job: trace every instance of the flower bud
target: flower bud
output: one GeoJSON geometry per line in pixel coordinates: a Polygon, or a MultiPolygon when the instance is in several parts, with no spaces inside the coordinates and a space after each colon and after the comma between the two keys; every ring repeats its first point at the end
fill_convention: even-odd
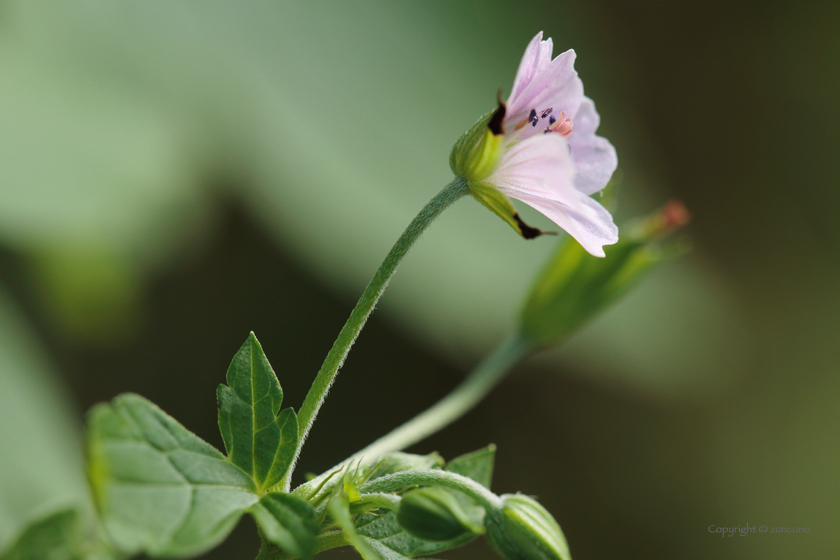
{"type": "Polygon", "coordinates": [[[450,166],[455,176],[464,177],[470,184],[478,182],[488,177],[496,167],[501,156],[504,138],[502,123],[505,113],[505,106],[500,100],[498,107],[483,116],[466,132],[460,137],[453,147],[450,157],[450,166]]]}
{"type": "Polygon", "coordinates": [[[454,496],[442,489],[433,487],[413,490],[403,495],[397,515],[397,521],[404,530],[410,534],[421,539],[433,541],[448,541],[469,534],[482,534],[483,528],[471,522],[458,503],[454,496]]]}
{"type": "Polygon", "coordinates": [[[519,333],[531,343],[541,346],[550,345],[574,330],[624,293],[657,263],[686,252],[686,243],[659,244],[667,234],[687,223],[690,218],[683,205],[673,200],[661,210],[625,228],[622,237],[617,244],[606,248],[606,258],[592,258],[578,243],[564,242],[538,277],[520,315],[519,333]]]}
{"type": "Polygon", "coordinates": [[[565,537],[560,527],[548,511],[532,498],[519,494],[501,496],[503,505],[500,509],[488,512],[485,518],[487,537],[493,547],[507,560],[570,560],[571,558],[565,537]]]}

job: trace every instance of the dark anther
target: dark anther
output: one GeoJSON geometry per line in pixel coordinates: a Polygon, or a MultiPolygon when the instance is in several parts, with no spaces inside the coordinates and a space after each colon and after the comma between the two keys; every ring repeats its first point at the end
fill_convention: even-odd
{"type": "Polygon", "coordinates": [[[549,120],[550,125],[551,125],[555,124],[556,120],[556,118],[552,116],[549,120]]]}
{"type": "Polygon", "coordinates": [[[505,104],[499,99],[497,108],[492,116],[488,124],[488,129],[496,136],[503,134],[503,122],[506,112],[505,104]]]}
{"type": "Polygon", "coordinates": [[[514,213],[513,217],[517,224],[523,237],[526,239],[532,239],[537,237],[545,233],[540,230],[527,225],[520,217],[518,213],[514,213]]]}
{"type": "Polygon", "coordinates": [[[531,125],[535,127],[538,121],[537,114],[535,109],[532,109],[529,115],[528,122],[529,122],[533,124],[531,125]]]}
{"type": "Polygon", "coordinates": [[[552,109],[554,108],[550,107],[546,109],[541,113],[541,118],[544,118],[548,116],[554,110],[552,109]]]}

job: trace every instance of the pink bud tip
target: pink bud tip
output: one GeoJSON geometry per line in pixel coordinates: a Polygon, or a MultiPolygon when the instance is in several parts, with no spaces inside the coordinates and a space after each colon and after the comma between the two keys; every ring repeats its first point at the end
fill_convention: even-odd
{"type": "Polygon", "coordinates": [[[691,216],[682,201],[676,200],[670,200],[661,211],[661,215],[664,220],[664,231],[670,231],[685,226],[690,222],[691,216]]]}

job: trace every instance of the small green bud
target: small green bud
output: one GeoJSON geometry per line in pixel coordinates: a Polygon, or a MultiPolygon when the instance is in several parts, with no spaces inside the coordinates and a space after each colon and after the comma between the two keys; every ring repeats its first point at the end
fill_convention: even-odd
{"type": "Polygon", "coordinates": [[[577,243],[564,241],[538,277],[522,309],[519,328],[521,336],[534,344],[542,346],[550,345],[574,330],[624,293],[657,263],[685,252],[685,244],[675,243],[663,245],[659,242],[664,236],[688,222],[688,213],[680,202],[673,201],[657,212],[625,228],[624,234],[617,244],[605,248],[606,257],[602,259],[592,257],[577,243]]]}
{"type": "Polygon", "coordinates": [[[520,494],[508,495],[501,496],[503,505],[500,509],[488,512],[485,518],[487,537],[493,547],[507,560],[570,560],[571,558],[565,537],[560,527],[549,512],[534,499],[520,494]]]}
{"type": "Polygon", "coordinates": [[[500,101],[497,107],[483,116],[466,132],[460,137],[453,147],[450,157],[450,166],[455,176],[464,177],[471,184],[481,181],[489,176],[495,169],[501,156],[504,139],[502,124],[505,114],[505,105],[500,101]]]}
{"type": "Polygon", "coordinates": [[[483,528],[472,523],[462,509],[454,496],[442,489],[433,487],[413,490],[403,495],[397,516],[398,523],[410,534],[421,539],[433,541],[448,541],[469,534],[479,534],[483,533],[483,528]]]}

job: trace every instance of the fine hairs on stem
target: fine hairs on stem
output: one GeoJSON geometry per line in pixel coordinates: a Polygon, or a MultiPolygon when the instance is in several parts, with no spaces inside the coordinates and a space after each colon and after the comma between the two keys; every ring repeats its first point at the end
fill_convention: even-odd
{"type": "Polygon", "coordinates": [[[304,401],[298,414],[300,444],[297,449],[292,465],[280,486],[283,491],[289,491],[292,472],[316,416],[333,382],[349,351],[401,261],[426,228],[449,206],[470,192],[466,180],[459,177],[454,180],[435,196],[412,221],[397,241],[367,286],[325,359],[304,401]]]}

